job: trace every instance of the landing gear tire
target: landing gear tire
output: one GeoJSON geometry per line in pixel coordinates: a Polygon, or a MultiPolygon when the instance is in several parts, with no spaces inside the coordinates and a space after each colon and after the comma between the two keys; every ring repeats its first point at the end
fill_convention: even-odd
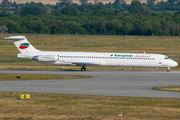
{"type": "Polygon", "coordinates": [[[82,66],[81,71],[86,71],[86,69],[87,68],[83,67],[82,66]]]}
{"type": "Polygon", "coordinates": [[[170,72],[170,69],[167,69],[167,72],[170,72]]]}

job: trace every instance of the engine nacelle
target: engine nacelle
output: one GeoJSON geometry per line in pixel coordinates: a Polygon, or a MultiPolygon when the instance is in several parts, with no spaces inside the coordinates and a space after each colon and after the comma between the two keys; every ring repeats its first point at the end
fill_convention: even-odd
{"type": "Polygon", "coordinates": [[[32,59],[36,61],[40,61],[44,62],[48,61],[46,62],[54,62],[59,60],[59,55],[41,55],[39,56],[34,56],[32,59]]]}

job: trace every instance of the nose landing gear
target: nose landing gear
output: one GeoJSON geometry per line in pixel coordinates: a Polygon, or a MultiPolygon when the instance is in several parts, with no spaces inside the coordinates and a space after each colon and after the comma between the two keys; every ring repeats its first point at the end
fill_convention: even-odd
{"type": "Polygon", "coordinates": [[[86,71],[86,69],[87,68],[83,67],[82,66],[81,71],[86,71]]]}
{"type": "Polygon", "coordinates": [[[168,67],[167,72],[170,72],[170,68],[169,69],[168,67]]]}

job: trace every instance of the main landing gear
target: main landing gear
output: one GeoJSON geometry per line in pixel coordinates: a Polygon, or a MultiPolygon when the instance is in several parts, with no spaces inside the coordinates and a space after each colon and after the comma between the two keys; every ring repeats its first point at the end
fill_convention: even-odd
{"type": "Polygon", "coordinates": [[[87,68],[83,67],[82,66],[81,71],[86,71],[86,69],[87,68]]]}

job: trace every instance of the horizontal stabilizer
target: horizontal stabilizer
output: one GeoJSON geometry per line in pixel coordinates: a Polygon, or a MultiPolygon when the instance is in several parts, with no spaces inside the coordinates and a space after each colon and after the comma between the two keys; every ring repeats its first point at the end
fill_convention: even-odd
{"type": "Polygon", "coordinates": [[[5,39],[18,40],[20,40],[27,39],[23,36],[9,36],[11,37],[7,37],[3,38],[5,39]]]}

